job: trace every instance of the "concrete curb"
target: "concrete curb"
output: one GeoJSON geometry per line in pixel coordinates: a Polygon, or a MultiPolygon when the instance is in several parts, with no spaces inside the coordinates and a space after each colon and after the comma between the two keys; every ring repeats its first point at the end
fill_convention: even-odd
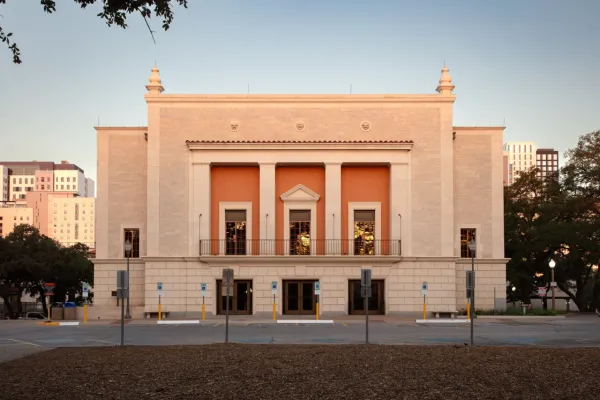
{"type": "Polygon", "coordinates": [[[76,321],[60,322],[56,322],[52,321],[50,322],[42,322],[38,323],[38,325],[45,326],[79,326],[80,324],[80,322],[76,321]]]}
{"type": "Polygon", "coordinates": [[[161,321],[157,321],[157,325],[172,325],[191,324],[200,324],[200,320],[159,320],[161,321]]]}
{"type": "Polygon", "coordinates": [[[291,324],[332,324],[335,322],[332,320],[277,320],[278,325],[279,324],[286,324],[284,323],[291,324]]]}
{"type": "Polygon", "coordinates": [[[420,324],[464,324],[469,323],[472,321],[469,319],[429,319],[427,320],[419,319],[415,321],[415,323],[420,324]]]}
{"type": "Polygon", "coordinates": [[[477,316],[477,319],[513,319],[517,320],[522,319],[534,320],[545,319],[564,319],[567,317],[563,315],[555,316],[533,316],[529,315],[521,316],[505,316],[507,315],[501,316],[486,315],[484,316],[477,316]]]}

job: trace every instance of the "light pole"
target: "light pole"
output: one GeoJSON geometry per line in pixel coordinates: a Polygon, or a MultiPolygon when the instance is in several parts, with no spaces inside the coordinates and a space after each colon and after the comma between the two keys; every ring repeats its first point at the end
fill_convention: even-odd
{"type": "Polygon", "coordinates": [[[556,263],[552,258],[549,262],[549,266],[551,270],[551,281],[552,301],[552,310],[555,311],[555,284],[556,286],[555,279],[555,267],[556,263]]]}
{"type": "Polygon", "coordinates": [[[128,238],[125,242],[124,246],[126,254],[127,262],[127,294],[126,313],[125,318],[131,319],[130,308],[130,292],[129,281],[130,265],[129,261],[131,249],[132,249],[132,245],[128,238]]]}
{"type": "Polygon", "coordinates": [[[475,308],[475,276],[474,259],[476,248],[476,243],[474,239],[471,239],[469,243],[469,249],[471,253],[472,264],[471,265],[471,302],[470,300],[471,308],[471,320],[470,328],[471,338],[470,336],[471,346],[475,345],[474,344],[474,318],[476,317],[475,308]]]}
{"type": "Polygon", "coordinates": [[[471,302],[472,312],[473,318],[475,315],[475,274],[474,261],[476,249],[476,243],[474,239],[471,239],[469,243],[469,248],[471,255],[472,262],[471,265],[471,269],[473,280],[472,285],[472,289],[471,293],[472,297],[471,302]]]}

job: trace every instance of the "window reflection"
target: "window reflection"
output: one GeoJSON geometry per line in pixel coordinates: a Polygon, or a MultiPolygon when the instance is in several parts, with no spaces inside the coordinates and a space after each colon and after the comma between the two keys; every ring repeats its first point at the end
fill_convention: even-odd
{"type": "Polygon", "coordinates": [[[355,210],[354,215],[354,255],[375,255],[375,210],[355,210]]]}
{"type": "Polygon", "coordinates": [[[311,239],[310,235],[311,227],[311,210],[290,210],[290,255],[311,255],[311,239]]]}

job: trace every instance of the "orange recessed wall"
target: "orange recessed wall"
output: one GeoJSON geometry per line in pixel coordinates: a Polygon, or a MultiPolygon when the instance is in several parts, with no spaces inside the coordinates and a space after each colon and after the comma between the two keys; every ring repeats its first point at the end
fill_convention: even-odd
{"type": "Polygon", "coordinates": [[[252,239],[259,239],[260,215],[260,178],[259,167],[250,166],[236,167],[225,166],[221,167],[211,167],[211,237],[215,239],[219,239],[219,224],[225,221],[219,221],[219,202],[252,202],[252,239]]]}
{"type": "Polygon", "coordinates": [[[389,167],[375,166],[353,166],[351,167],[343,167],[341,173],[341,179],[342,187],[341,200],[342,204],[341,211],[341,237],[345,239],[352,239],[348,237],[348,202],[381,202],[381,231],[382,237],[375,239],[389,240],[389,215],[390,193],[389,186],[390,176],[389,167]]]}
{"type": "MultiPolygon", "coordinates": [[[[283,213],[284,207],[280,196],[300,183],[321,196],[317,204],[317,240],[321,239],[325,239],[325,168],[320,166],[300,167],[289,167],[276,167],[276,224],[275,231],[276,239],[283,239],[283,224],[284,218],[283,213]]],[[[317,254],[319,254],[321,249],[317,243],[317,254]]]]}

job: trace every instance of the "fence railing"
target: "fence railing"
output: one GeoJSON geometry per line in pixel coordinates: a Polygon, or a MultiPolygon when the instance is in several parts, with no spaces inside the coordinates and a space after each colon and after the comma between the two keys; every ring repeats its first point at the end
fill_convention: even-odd
{"type": "Polygon", "coordinates": [[[249,240],[203,239],[199,241],[199,256],[262,256],[266,255],[273,256],[309,256],[313,255],[352,256],[402,256],[401,240],[371,240],[358,238],[356,239],[318,239],[314,240],[308,239],[253,239],[249,240]]]}

